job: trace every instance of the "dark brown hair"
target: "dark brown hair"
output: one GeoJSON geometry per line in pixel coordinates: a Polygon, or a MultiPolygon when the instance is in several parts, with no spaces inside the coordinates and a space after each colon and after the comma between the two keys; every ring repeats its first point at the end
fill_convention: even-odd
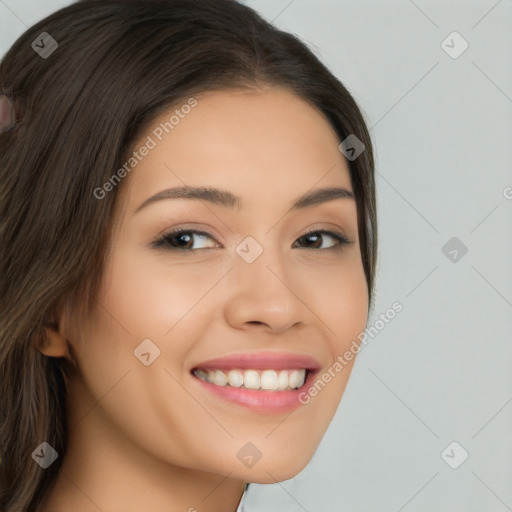
{"type": "Polygon", "coordinates": [[[31,27],[13,44],[0,63],[0,91],[13,100],[16,116],[15,128],[0,134],[0,391],[0,508],[6,512],[39,511],[57,477],[67,447],[66,388],[69,368],[67,359],[43,356],[34,346],[36,340],[44,341],[44,328],[53,322],[53,315],[63,303],[73,300],[89,307],[99,284],[109,244],[117,193],[123,182],[99,201],[93,194],[126,160],[135,141],[157,115],[193,95],[208,91],[263,85],[286,87],[325,114],[341,141],[353,133],[367,149],[349,164],[351,182],[356,197],[361,253],[371,304],[377,251],[377,222],[372,144],[363,117],[348,91],[297,37],[272,27],[250,8],[231,0],[82,0],[58,11],[31,27]],[[60,454],[48,469],[39,468],[30,455],[45,440],[60,454]],[[48,38],[40,35],[47,32],[59,45],[44,58],[32,46],[35,41],[49,49],[48,38]]]}

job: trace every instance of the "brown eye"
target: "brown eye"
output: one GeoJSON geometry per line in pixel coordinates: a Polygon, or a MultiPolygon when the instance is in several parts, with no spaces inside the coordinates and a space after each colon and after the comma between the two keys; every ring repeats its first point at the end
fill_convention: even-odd
{"type": "Polygon", "coordinates": [[[328,247],[324,247],[323,249],[339,249],[346,245],[352,243],[341,233],[324,230],[320,230],[316,231],[313,231],[306,234],[299,238],[300,244],[301,247],[316,249],[321,248],[321,246],[325,236],[335,240],[335,243],[328,247]]]}
{"type": "Polygon", "coordinates": [[[204,239],[207,238],[214,239],[209,233],[193,230],[178,229],[165,234],[161,237],[153,242],[152,246],[156,248],[165,248],[173,250],[177,250],[188,251],[207,248],[209,247],[191,247],[194,245],[195,237],[204,239]]]}

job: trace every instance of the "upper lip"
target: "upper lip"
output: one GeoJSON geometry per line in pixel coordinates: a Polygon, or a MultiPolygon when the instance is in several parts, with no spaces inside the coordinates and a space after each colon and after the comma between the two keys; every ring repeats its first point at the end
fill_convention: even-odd
{"type": "Polygon", "coordinates": [[[221,370],[242,369],[253,369],[258,370],[273,369],[277,370],[292,369],[306,369],[312,371],[318,371],[322,366],[312,357],[308,355],[294,353],[274,352],[247,352],[245,353],[232,354],[226,356],[208,360],[197,364],[193,369],[199,369],[212,370],[217,369],[221,370]]]}

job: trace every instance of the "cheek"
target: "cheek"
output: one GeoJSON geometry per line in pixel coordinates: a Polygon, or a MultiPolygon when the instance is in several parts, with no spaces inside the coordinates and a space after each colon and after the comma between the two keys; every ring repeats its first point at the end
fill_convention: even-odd
{"type": "Polygon", "coordinates": [[[312,288],[313,292],[310,296],[311,304],[315,304],[314,311],[321,320],[331,344],[331,348],[334,353],[344,352],[352,342],[365,329],[368,317],[368,304],[369,299],[366,278],[361,260],[354,257],[343,262],[339,265],[326,267],[313,276],[318,284],[312,288]]]}
{"type": "Polygon", "coordinates": [[[368,317],[368,293],[365,275],[361,271],[361,275],[354,274],[340,283],[338,296],[333,292],[333,299],[331,305],[331,313],[334,320],[334,330],[336,334],[336,339],[337,351],[346,350],[348,345],[365,329],[368,317]]]}
{"type": "Polygon", "coordinates": [[[166,336],[186,315],[191,313],[194,306],[207,292],[215,278],[215,271],[211,268],[205,280],[205,272],[191,271],[191,266],[173,262],[167,262],[163,253],[152,259],[143,257],[135,251],[119,250],[113,259],[106,273],[104,290],[101,297],[104,305],[132,336],[133,341],[149,338],[157,340],[166,336]]]}

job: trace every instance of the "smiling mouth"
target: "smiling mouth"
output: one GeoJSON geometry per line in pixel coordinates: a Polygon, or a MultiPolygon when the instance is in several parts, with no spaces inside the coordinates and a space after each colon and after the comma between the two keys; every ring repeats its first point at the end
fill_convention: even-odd
{"type": "Polygon", "coordinates": [[[277,392],[295,390],[301,388],[304,384],[310,371],[304,368],[275,370],[271,369],[260,370],[258,369],[233,369],[228,371],[224,371],[219,369],[202,369],[196,368],[191,372],[195,377],[201,380],[220,387],[247,389],[250,390],[273,391],[277,392]]]}

